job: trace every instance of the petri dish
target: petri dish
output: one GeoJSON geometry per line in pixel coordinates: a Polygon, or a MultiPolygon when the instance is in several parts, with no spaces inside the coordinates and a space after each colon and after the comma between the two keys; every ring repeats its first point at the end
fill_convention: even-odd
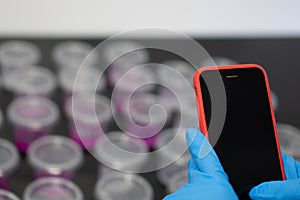
{"type": "Polygon", "coordinates": [[[98,180],[95,186],[94,193],[96,200],[152,200],[154,195],[153,190],[151,186],[144,178],[139,175],[129,174],[113,173],[109,173],[98,180]]]}
{"type": "Polygon", "coordinates": [[[69,99],[66,103],[65,111],[69,119],[69,123],[70,135],[72,138],[74,140],[83,147],[90,149],[94,144],[99,137],[107,130],[112,119],[112,114],[110,101],[107,97],[98,94],[94,95],[80,95],[78,94],[69,99]]]}
{"type": "Polygon", "coordinates": [[[45,136],[38,139],[31,143],[28,150],[28,161],[31,166],[35,171],[36,178],[40,178],[48,176],[57,176],[63,178],[72,179],[76,170],[80,167],[83,162],[83,154],[82,150],[76,143],[69,139],[65,137],[56,135],[57,136],[51,135],[53,136],[45,136]]]}
{"type": "Polygon", "coordinates": [[[45,178],[39,179],[29,184],[25,189],[23,196],[23,200],[83,200],[84,198],[82,192],[79,187],[72,182],[68,180],[54,177],[49,177],[45,178]]]}
{"type": "Polygon", "coordinates": [[[143,46],[139,43],[127,40],[122,40],[124,41],[114,41],[107,43],[105,47],[104,46],[103,54],[106,61],[110,64],[112,63],[112,65],[117,66],[131,65],[132,66],[140,65],[148,62],[150,57],[148,50],[143,46]]]}
{"type": "Polygon", "coordinates": [[[166,160],[175,162],[175,161],[179,163],[186,164],[188,160],[190,157],[187,145],[186,144],[185,135],[186,129],[169,128],[162,131],[160,135],[159,135],[157,139],[157,143],[155,149],[160,149],[159,154],[159,160],[166,160]]]}
{"type": "Polygon", "coordinates": [[[16,99],[10,104],[7,111],[9,120],[13,126],[14,130],[14,134],[15,142],[19,149],[24,153],[26,152],[29,145],[32,141],[42,136],[46,135],[50,133],[54,125],[57,121],[59,117],[59,113],[58,108],[52,101],[44,97],[34,96],[25,96],[16,99]]]}
{"type": "Polygon", "coordinates": [[[199,66],[201,67],[210,66],[222,66],[233,65],[238,64],[238,62],[232,59],[227,57],[217,56],[212,56],[214,57],[209,57],[205,59],[202,61],[201,62],[199,66]]]}
{"type": "Polygon", "coordinates": [[[10,176],[17,168],[19,164],[20,158],[19,153],[14,145],[10,142],[4,139],[0,139],[0,188],[4,189],[8,189],[9,187],[8,183],[10,178],[10,176]]]}
{"type": "Polygon", "coordinates": [[[135,138],[129,136],[122,132],[114,131],[115,132],[110,132],[106,134],[106,136],[98,140],[95,145],[93,151],[96,156],[103,165],[99,165],[100,169],[99,172],[103,175],[103,171],[107,169],[105,168],[101,169],[104,165],[118,171],[127,172],[138,172],[146,163],[148,159],[147,154],[148,148],[142,140],[135,138]]]}
{"type": "Polygon", "coordinates": [[[50,97],[54,90],[57,82],[54,73],[42,66],[40,66],[32,65],[32,66],[25,70],[17,70],[11,73],[6,79],[6,87],[11,89],[17,96],[32,95],[36,95],[41,96],[50,97]]]}
{"type": "Polygon", "coordinates": [[[178,60],[170,60],[163,63],[160,66],[157,71],[158,77],[159,77],[159,81],[162,85],[167,86],[171,84],[173,88],[174,87],[177,89],[181,89],[183,81],[189,82],[192,86],[193,82],[193,77],[196,70],[192,65],[184,61],[178,60]],[[180,79],[185,79],[185,80],[180,81],[182,80],[180,79]],[[176,77],[176,79],[172,78],[176,77]]]}
{"type": "Polygon", "coordinates": [[[97,52],[93,51],[93,46],[88,43],[79,41],[65,41],[67,42],[62,42],[57,44],[54,48],[52,54],[53,59],[55,62],[58,69],[58,71],[66,69],[73,71],[77,71],[82,64],[87,64],[93,66],[97,66],[99,63],[99,58],[97,54],[97,52]]]}
{"type": "Polygon", "coordinates": [[[127,109],[124,105],[126,111],[125,114],[126,114],[124,118],[127,118],[126,125],[125,129],[127,134],[131,135],[131,136],[143,139],[148,145],[149,147],[153,147],[156,142],[156,138],[159,133],[164,127],[167,122],[171,117],[168,109],[163,106],[164,105],[160,98],[157,95],[149,93],[140,93],[133,95],[130,99],[127,109]]]}
{"type": "Polygon", "coordinates": [[[169,193],[173,193],[177,191],[179,188],[183,186],[183,185],[188,183],[188,171],[186,170],[182,170],[178,172],[171,177],[170,178],[168,181],[167,190],[169,193]]]}
{"type": "Polygon", "coordinates": [[[74,71],[66,69],[65,70],[61,70],[58,75],[60,86],[66,95],[74,93],[92,93],[104,91],[106,88],[106,78],[102,73],[101,71],[93,67],[88,66],[83,68],[79,71],[74,71]],[[76,80],[76,84],[75,86],[75,82],[76,80]]]}
{"type": "Polygon", "coordinates": [[[0,60],[3,72],[1,73],[6,74],[4,73],[9,72],[12,70],[29,67],[31,64],[35,64],[39,62],[41,58],[41,53],[39,48],[34,44],[30,42],[19,40],[12,40],[1,43],[0,48],[0,60]]]}
{"type": "Polygon", "coordinates": [[[278,123],[277,124],[277,129],[281,150],[292,156],[298,160],[300,159],[300,130],[296,127],[288,124],[278,123]]]}
{"type": "Polygon", "coordinates": [[[15,194],[11,192],[6,190],[0,189],[0,199],[3,200],[20,200],[15,194]]]}

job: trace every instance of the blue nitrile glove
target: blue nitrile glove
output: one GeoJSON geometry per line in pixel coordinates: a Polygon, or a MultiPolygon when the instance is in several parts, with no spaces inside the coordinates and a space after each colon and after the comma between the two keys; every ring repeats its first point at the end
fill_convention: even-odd
{"type": "Polygon", "coordinates": [[[300,199],[300,163],[296,161],[291,157],[289,156],[284,153],[282,153],[282,158],[284,166],[286,176],[287,180],[283,181],[276,181],[266,182],[259,185],[255,187],[251,190],[249,194],[252,200],[258,200],[293,200],[300,199]]]}
{"type": "Polygon", "coordinates": [[[189,160],[188,173],[189,183],[184,185],[174,193],[169,195],[164,198],[164,200],[195,200],[199,199],[212,200],[237,200],[238,198],[229,182],[226,174],[223,169],[215,152],[208,141],[201,132],[196,129],[188,129],[186,136],[187,143],[191,154],[191,159],[189,160]]]}

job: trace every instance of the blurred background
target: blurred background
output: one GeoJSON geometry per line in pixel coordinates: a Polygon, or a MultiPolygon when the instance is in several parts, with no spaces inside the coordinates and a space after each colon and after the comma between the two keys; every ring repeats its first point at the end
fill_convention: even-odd
{"type": "Polygon", "coordinates": [[[268,73],[272,92],[272,97],[282,150],[299,159],[300,155],[300,90],[299,77],[300,27],[299,0],[279,1],[275,0],[251,1],[228,0],[146,1],[104,1],[88,0],[84,1],[64,0],[41,1],[37,0],[20,1],[16,0],[0,0],[0,63],[1,67],[0,120],[0,187],[15,194],[24,200],[49,199],[104,200],[103,192],[114,200],[123,199],[156,200],[175,190],[187,181],[186,165],[189,155],[185,152],[184,129],[198,126],[196,108],[191,84],[193,74],[196,69],[207,65],[224,65],[242,63],[256,63],[262,65],[268,73]],[[103,49],[91,50],[96,46],[115,34],[142,28],[156,28],[165,29],[186,34],[205,48],[203,60],[195,65],[179,55],[163,50],[147,48],[147,44],[159,43],[167,47],[182,49],[197,58],[198,54],[186,46],[187,40],[169,32],[138,31],[117,40],[106,42],[103,49]],[[118,152],[108,144],[104,134],[117,146],[130,152],[141,153],[158,151],[155,158],[136,157],[118,152]],[[135,87],[148,82],[157,83],[140,88],[134,92],[132,102],[129,106],[133,121],[129,121],[124,105],[135,87]],[[175,69],[187,80],[188,86],[175,74],[161,67],[163,65],[175,69]],[[137,65],[143,65],[141,68],[124,77],[120,87],[115,86],[125,73],[137,65]],[[75,84],[75,78],[80,66],[82,66],[80,75],[75,84]],[[158,107],[150,107],[155,104],[163,105],[164,112],[158,107]],[[182,101],[175,98],[177,94],[184,97],[182,101]],[[92,92],[96,93],[96,98],[90,97],[92,92]],[[115,99],[112,92],[117,87],[115,99]],[[149,114],[154,120],[149,124],[149,114]],[[109,64],[109,68],[103,69],[104,64],[109,64]],[[175,138],[174,145],[168,145],[175,138]],[[95,106],[97,113],[92,113],[95,106]],[[132,135],[124,134],[127,130],[132,135]],[[98,78],[103,75],[99,82],[98,78]]]}

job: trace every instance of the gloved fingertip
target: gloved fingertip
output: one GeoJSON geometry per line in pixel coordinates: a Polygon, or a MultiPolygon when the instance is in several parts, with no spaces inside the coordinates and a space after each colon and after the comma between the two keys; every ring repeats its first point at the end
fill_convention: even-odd
{"type": "Polygon", "coordinates": [[[188,130],[187,128],[186,135],[186,140],[189,147],[191,145],[195,139],[197,135],[197,134],[201,134],[199,130],[194,128],[189,128],[188,130]]]}
{"type": "Polygon", "coordinates": [[[258,187],[254,187],[254,189],[253,187],[249,193],[249,195],[252,200],[259,199],[259,188],[258,187]]]}

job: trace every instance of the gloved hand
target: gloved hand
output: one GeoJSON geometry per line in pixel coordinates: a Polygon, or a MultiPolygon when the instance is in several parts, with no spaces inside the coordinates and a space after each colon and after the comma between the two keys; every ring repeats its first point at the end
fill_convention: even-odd
{"type": "Polygon", "coordinates": [[[287,155],[284,153],[282,153],[282,158],[284,166],[286,176],[287,180],[283,181],[276,181],[266,182],[259,185],[255,187],[251,190],[249,194],[251,198],[251,199],[256,200],[280,200],[293,200],[300,199],[300,163],[296,161],[291,157],[287,155]]]}
{"type": "Polygon", "coordinates": [[[169,195],[164,198],[164,200],[195,200],[199,199],[212,200],[237,200],[238,198],[229,182],[226,174],[223,169],[215,152],[212,148],[210,144],[203,134],[196,129],[188,129],[186,136],[187,143],[191,154],[191,158],[189,161],[188,169],[188,173],[189,183],[183,186],[174,193],[169,195]]]}

